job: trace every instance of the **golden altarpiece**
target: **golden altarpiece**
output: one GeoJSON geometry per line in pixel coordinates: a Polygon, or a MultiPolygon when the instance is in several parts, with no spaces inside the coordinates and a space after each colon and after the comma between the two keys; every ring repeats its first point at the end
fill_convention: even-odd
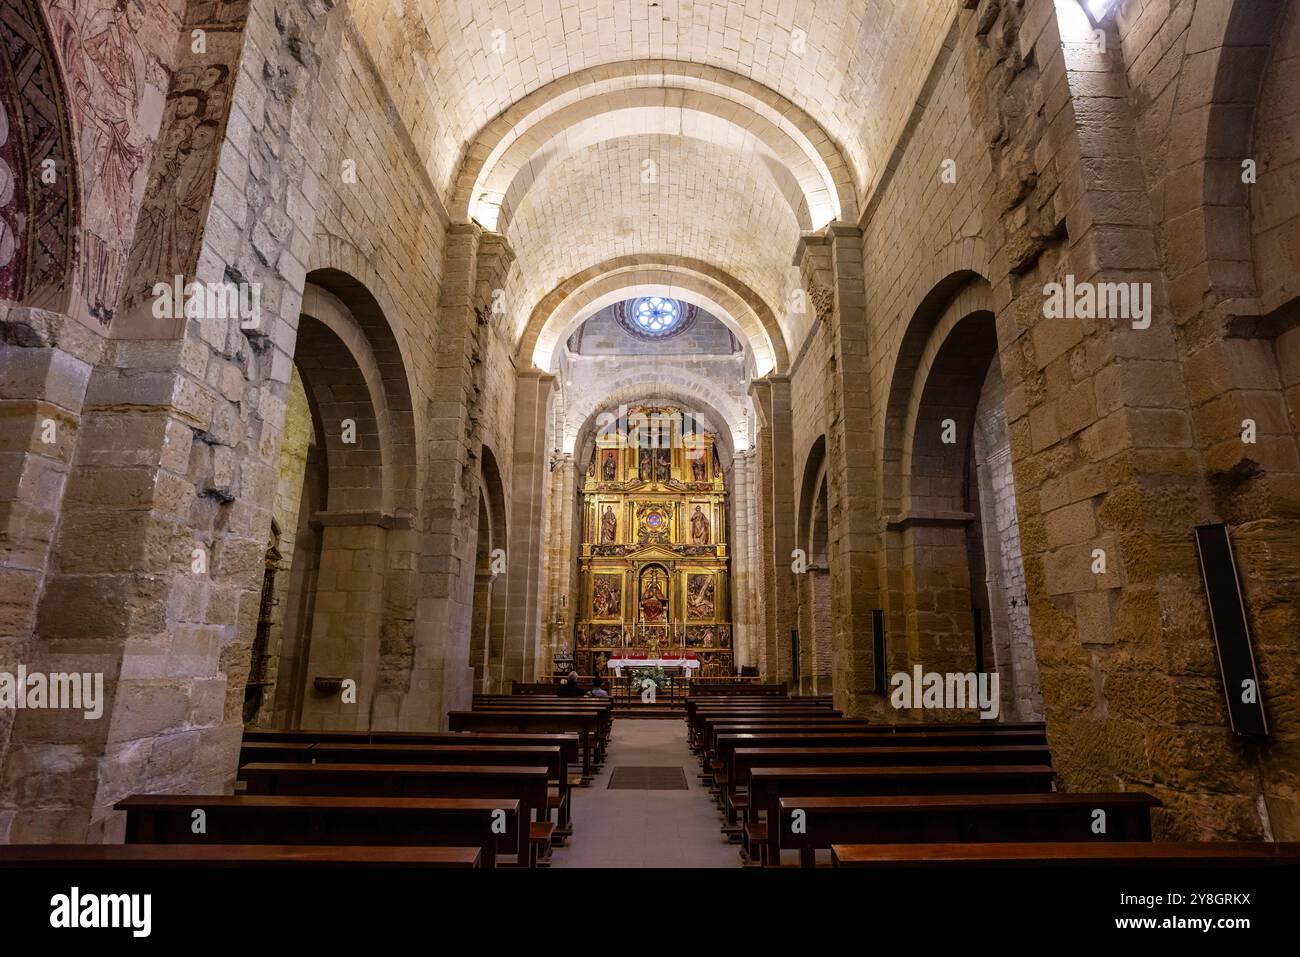
{"type": "Polygon", "coordinates": [[[582,489],[582,540],[580,556],[581,612],[577,620],[576,668],[583,674],[606,674],[608,656],[617,651],[663,658],[687,652],[700,658],[699,676],[724,676],[733,674],[726,516],[726,491],[712,436],[699,429],[675,407],[635,407],[628,409],[626,416],[598,436],[582,489]]]}

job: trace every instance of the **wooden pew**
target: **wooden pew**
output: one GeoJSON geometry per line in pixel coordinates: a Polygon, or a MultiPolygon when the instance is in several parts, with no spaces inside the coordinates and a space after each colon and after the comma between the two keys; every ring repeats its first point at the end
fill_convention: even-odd
{"type": "Polygon", "coordinates": [[[765,683],[727,680],[719,678],[693,678],[690,685],[692,697],[718,697],[734,695],[763,695],[784,696],[788,694],[787,684],[783,682],[777,683],[765,683]]]}
{"type": "Polygon", "coordinates": [[[243,738],[244,744],[276,741],[295,742],[371,743],[378,744],[490,744],[561,747],[568,768],[577,768],[581,759],[581,742],[578,733],[549,733],[401,731],[276,730],[254,729],[245,731],[243,738]]]}
{"type": "MultiPolygon", "coordinates": [[[[1150,808],[1162,806],[1159,800],[1142,792],[1074,793],[1039,794],[782,797],[779,801],[779,848],[797,848],[801,867],[814,867],[816,849],[828,849],[834,844],[885,843],[929,843],[1081,841],[1151,841],[1150,808]],[[1093,833],[1098,810],[1105,812],[1105,832],[1093,833]],[[802,811],[803,823],[797,834],[792,826],[794,812],[802,811]]],[[[769,866],[780,859],[768,857],[769,866]]]]}
{"type": "Polygon", "coordinates": [[[599,715],[593,712],[555,711],[454,711],[447,713],[451,731],[479,732],[506,731],[522,734],[541,733],[573,733],[578,735],[582,760],[582,781],[584,785],[590,782],[596,762],[596,749],[599,732],[599,715]]]}
{"type": "Polygon", "coordinates": [[[786,705],[768,709],[699,709],[688,720],[688,743],[701,741],[702,729],[708,723],[726,719],[733,722],[757,718],[812,719],[842,719],[842,713],[836,710],[822,707],[811,708],[792,705],[786,705]]]}
{"type": "Polygon", "coordinates": [[[528,766],[545,765],[554,787],[549,790],[544,820],[549,820],[552,806],[557,812],[556,835],[557,843],[572,833],[570,789],[567,763],[561,748],[520,745],[490,745],[462,742],[447,744],[389,744],[310,742],[250,742],[241,747],[240,764],[259,763],[321,763],[438,764],[528,766]]]}
{"type": "Polygon", "coordinates": [[[699,732],[703,716],[732,717],[736,719],[754,717],[777,717],[795,712],[810,713],[817,717],[841,717],[842,713],[835,709],[831,699],[775,699],[740,702],[693,702],[688,704],[686,717],[688,730],[688,746],[695,747],[699,742],[699,732]]]}
{"type": "Polygon", "coordinates": [[[982,735],[995,732],[1004,737],[1019,736],[1016,743],[1046,744],[1046,734],[1042,726],[991,723],[971,724],[935,724],[889,725],[866,719],[823,716],[796,718],[779,715],[769,715],[750,717],[708,717],[701,719],[702,735],[700,744],[706,751],[714,749],[714,738],[719,728],[726,727],[732,733],[763,730],[794,731],[806,726],[809,730],[842,729],[874,732],[884,735],[928,735],[939,734],[962,735],[982,735]]]}
{"type": "Polygon", "coordinates": [[[546,807],[548,781],[547,770],[544,766],[530,767],[474,765],[327,764],[253,763],[241,767],[240,773],[252,795],[299,795],[514,798],[519,800],[518,859],[519,866],[536,866],[539,848],[549,851],[554,825],[542,821],[533,822],[533,812],[546,807]]]}
{"type": "Polygon", "coordinates": [[[1046,867],[1106,866],[1143,867],[1207,867],[1220,868],[1273,866],[1300,868],[1300,843],[1246,842],[1114,842],[1092,843],[1086,842],[1017,843],[832,845],[833,866],[867,868],[881,870],[922,867],[929,868],[1001,867],[1013,869],[1036,869],[1046,867]]]}
{"type": "Polygon", "coordinates": [[[710,762],[710,771],[722,772],[731,765],[735,748],[971,748],[975,746],[1030,746],[1034,748],[1047,748],[1047,743],[1020,731],[993,731],[977,735],[971,733],[938,731],[905,735],[882,735],[873,728],[792,726],[794,730],[768,728],[731,732],[726,726],[718,729],[710,762]]]}
{"type": "MultiPolygon", "coordinates": [[[[515,696],[557,696],[557,690],[560,686],[557,681],[521,682],[512,679],[510,695],[515,696]]],[[[578,683],[584,694],[592,689],[593,685],[592,677],[580,677],[578,683]]]]}
{"type": "Polygon", "coordinates": [[[482,696],[476,696],[472,707],[473,711],[556,711],[593,712],[599,715],[599,753],[603,754],[604,748],[612,733],[613,713],[613,704],[610,699],[580,698],[551,698],[502,696],[484,700],[482,696]]]}
{"type": "Polygon", "coordinates": [[[1048,766],[1023,765],[942,766],[833,768],[823,767],[785,767],[755,768],[750,775],[749,805],[746,814],[743,846],[750,860],[779,860],[778,802],[781,797],[960,794],[1050,793],[1052,789],[1054,771],[1048,766]]]}
{"type": "Polygon", "coordinates": [[[411,869],[481,867],[481,850],[475,847],[407,846],[341,846],[266,844],[243,845],[179,844],[55,844],[0,846],[0,868],[37,868],[114,869],[201,868],[278,869],[317,868],[340,869],[377,867],[411,869]]]}
{"type": "Polygon", "coordinates": [[[738,815],[748,807],[747,794],[740,790],[748,785],[751,770],[761,767],[896,767],[964,765],[1027,765],[1050,766],[1050,753],[1044,745],[972,745],[902,747],[894,745],[894,739],[884,739],[889,743],[878,747],[872,743],[848,747],[751,747],[733,749],[726,782],[720,789],[719,800],[725,811],[728,825],[734,825],[738,815]]]}
{"type": "Polygon", "coordinates": [[[201,839],[205,844],[270,844],[470,847],[480,850],[483,867],[495,867],[502,836],[493,832],[493,822],[504,812],[512,848],[516,846],[522,820],[518,799],[488,798],[436,798],[232,795],[137,795],[116,803],[115,808],[127,813],[126,844],[192,845],[201,839]],[[201,837],[193,832],[194,810],[204,811],[206,831],[201,837]]]}

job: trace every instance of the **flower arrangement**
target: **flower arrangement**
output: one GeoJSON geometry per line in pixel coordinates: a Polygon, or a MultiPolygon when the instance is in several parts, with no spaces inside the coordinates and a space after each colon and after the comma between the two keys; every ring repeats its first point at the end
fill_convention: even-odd
{"type": "Polygon", "coordinates": [[[669,682],[663,667],[637,667],[623,670],[629,682],[629,687],[635,691],[639,691],[643,680],[648,678],[654,682],[656,688],[663,688],[669,682]]]}

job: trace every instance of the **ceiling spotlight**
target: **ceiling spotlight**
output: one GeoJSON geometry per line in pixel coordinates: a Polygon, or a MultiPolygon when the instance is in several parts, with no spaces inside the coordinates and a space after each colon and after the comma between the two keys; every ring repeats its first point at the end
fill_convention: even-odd
{"type": "Polygon", "coordinates": [[[1120,0],[1080,0],[1081,4],[1094,26],[1099,26],[1118,6],[1120,0]]]}

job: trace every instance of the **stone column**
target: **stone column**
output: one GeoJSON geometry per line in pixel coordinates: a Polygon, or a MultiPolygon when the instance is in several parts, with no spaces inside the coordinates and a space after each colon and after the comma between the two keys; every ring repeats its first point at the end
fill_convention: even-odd
{"type": "MultiPolygon", "coordinates": [[[[37,605],[47,577],[56,528],[76,447],[87,385],[102,344],[98,336],[79,323],[59,313],[8,305],[0,307],[0,444],[0,672],[16,674],[20,663],[32,670],[45,670],[33,653],[37,605]]],[[[0,793],[0,844],[10,841],[10,827],[18,811],[18,794],[0,793]]],[[[0,711],[0,769],[4,768],[10,737],[20,712],[7,708],[0,711]]]]}
{"type": "Polygon", "coordinates": [[[68,711],[25,711],[14,729],[0,779],[0,805],[11,811],[10,841],[95,841],[116,836],[121,822],[111,805],[128,794],[162,791],[218,793],[233,786],[241,731],[244,688],[258,610],[284,408],[309,239],[314,226],[313,200],[271,170],[307,168],[318,59],[301,55],[321,45],[329,3],[253,0],[223,138],[215,141],[214,184],[195,262],[178,263],[176,271],[200,283],[246,282],[260,289],[261,314],[250,328],[228,318],[189,318],[170,330],[148,330],[160,339],[108,341],[85,389],[80,434],[34,627],[41,648],[28,662],[30,670],[91,672],[104,675],[103,716],[94,721],[68,711]]]}
{"type": "Polygon", "coordinates": [[[761,508],[763,528],[761,558],[764,575],[765,628],[760,666],[768,681],[790,681],[792,677],[791,654],[791,633],[797,624],[797,598],[791,564],[796,537],[796,522],[793,481],[793,451],[790,384],[788,376],[771,374],[751,383],[750,394],[762,424],[759,435],[759,447],[762,465],[761,508]]]}
{"type": "Polygon", "coordinates": [[[509,580],[504,657],[502,672],[503,685],[508,687],[511,680],[530,680],[542,632],[541,588],[544,580],[542,562],[550,453],[547,443],[550,396],[555,384],[554,376],[535,370],[524,370],[517,376],[511,506],[511,544],[508,558],[509,580]]]}
{"type": "Polygon", "coordinates": [[[793,257],[819,322],[826,323],[830,348],[826,377],[830,402],[827,429],[827,491],[828,529],[827,556],[830,569],[830,602],[832,626],[832,681],[837,706],[849,713],[865,713],[871,706],[865,696],[873,692],[872,608],[879,607],[877,580],[876,475],[872,450],[876,447],[869,391],[871,376],[868,364],[862,233],[857,227],[836,221],[817,234],[804,235],[793,257]]]}
{"type": "Polygon", "coordinates": [[[544,640],[538,643],[533,663],[533,676],[549,674],[553,670],[552,656],[563,648],[574,652],[574,623],[578,616],[577,606],[576,557],[578,527],[575,522],[578,490],[582,477],[579,473],[575,457],[571,454],[564,456],[554,470],[549,473],[548,510],[548,531],[543,540],[544,624],[544,640]]]}
{"type": "Polygon", "coordinates": [[[732,462],[732,502],[734,517],[731,542],[732,565],[731,569],[733,637],[732,644],[735,668],[758,664],[756,644],[759,639],[754,614],[754,605],[761,588],[761,571],[755,567],[755,544],[753,540],[757,530],[752,497],[754,450],[735,453],[732,462]]]}
{"type": "Polygon", "coordinates": [[[385,611],[385,578],[390,529],[410,522],[370,513],[322,512],[317,515],[322,535],[309,654],[306,667],[301,723],[303,729],[361,730],[392,725],[397,703],[388,695],[385,708],[377,704],[385,611]],[[340,677],[355,681],[355,702],[344,701],[341,694],[322,694],[313,687],[317,677],[340,677]],[[377,719],[376,710],[388,711],[387,722],[377,719]]]}
{"type": "Polygon", "coordinates": [[[447,711],[469,708],[472,696],[473,670],[470,664],[470,638],[481,483],[479,462],[482,446],[480,418],[486,332],[494,302],[514,255],[502,238],[474,224],[449,226],[442,290],[439,303],[439,339],[429,425],[430,443],[424,505],[424,550],[420,562],[423,580],[416,613],[414,657],[410,688],[400,706],[399,727],[413,729],[445,727],[447,711]]]}
{"type": "Polygon", "coordinates": [[[991,269],[1030,614],[1054,766],[1066,790],[1122,786],[1150,791],[1165,803],[1152,817],[1157,837],[1259,837],[1265,829],[1255,804],[1259,776],[1245,745],[1228,733],[1191,529],[1213,516],[1194,443],[1191,409],[1162,269],[1162,258],[1127,88],[1113,32],[1103,53],[1092,42],[1063,43],[1053,0],[1027,0],[1022,9],[1002,5],[1003,25],[981,38],[976,17],[963,23],[963,44],[981,86],[971,89],[974,114],[990,146],[995,181],[986,198],[985,223],[994,243],[991,269]],[[1047,317],[1045,310],[1048,283],[1135,284],[1151,311],[1096,319],[1047,317]],[[996,107],[1016,90],[1023,106],[1010,124],[996,107]]]}

